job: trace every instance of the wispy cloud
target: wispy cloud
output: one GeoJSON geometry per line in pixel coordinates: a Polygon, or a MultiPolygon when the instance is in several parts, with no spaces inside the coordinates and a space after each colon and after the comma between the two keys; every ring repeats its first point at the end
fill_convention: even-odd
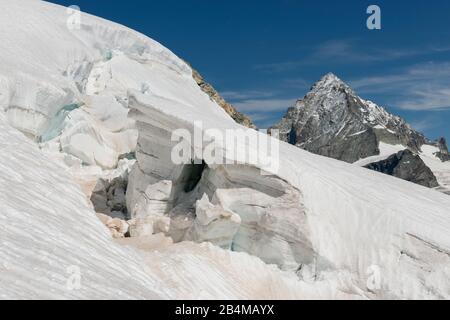
{"type": "Polygon", "coordinates": [[[436,126],[436,119],[433,117],[426,117],[428,118],[418,120],[414,120],[410,122],[410,125],[416,130],[421,132],[432,128],[436,126]]]}
{"type": "Polygon", "coordinates": [[[320,64],[327,61],[332,61],[335,63],[370,63],[384,61],[395,60],[407,57],[425,55],[435,53],[450,51],[450,47],[442,46],[427,46],[420,48],[399,48],[379,49],[369,48],[361,44],[357,40],[343,39],[326,41],[312,48],[310,52],[306,53],[294,61],[288,61],[264,64],[256,65],[255,69],[261,71],[271,73],[276,73],[283,72],[304,66],[320,64]]]}
{"type": "Polygon", "coordinates": [[[450,90],[448,87],[444,88],[439,85],[434,86],[429,84],[426,88],[421,88],[417,87],[412,89],[410,92],[411,98],[400,102],[398,105],[400,108],[407,109],[417,110],[432,109],[436,110],[439,109],[446,109],[450,108],[450,90]]]}
{"type": "Polygon", "coordinates": [[[402,109],[417,110],[437,110],[450,108],[450,62],[442,63],[428,63],[416,65],[402,70],[394,74],[383,76],[361,78],[350,81],[351,86],[360,93],[378,93],[382,94],[395,95],[391,104],[402,109]]]}

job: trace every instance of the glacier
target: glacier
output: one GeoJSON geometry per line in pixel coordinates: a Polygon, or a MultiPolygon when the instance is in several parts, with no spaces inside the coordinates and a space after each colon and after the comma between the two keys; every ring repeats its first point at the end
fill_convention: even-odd
{"type": "Polygon", "coordinates": [[[347,84],[332,73],[328,73],[315,83],[307,94],[288,109],[281,121],[269,128],[269,132],[275,129],[280,131],[280,139],[313,153],[356,164],[415,183],[448,193],[444,178],[438,180],[435,175],[448,176],[450,171],[444,169],[449,158],[446,142],[444,138],[433,141],[414,129],[403,119],[389,112],[383,107],[362,98],[347,84]],[[423,154],[422,148],[433,147],[435,151],[432,157],[441,160],[444,164],[436,164],[431,169],[418,154],[423,154]]]}
{"type": "Polygon", "coordinates": [[[5,299],[58,299],[62,298],[75,299],[107,299],[128,298],[155,299],[167,297],[163,290],[158,290],[158,281],[149,276],[143,267],[144,263],[140,257],[112,242],[111,238],[90,207],[80,188],[73,180],[65,168],[44,154],[29,140],[6,123],[3,114],[0,118],[1,171],[0,182],[1,224],[0,245],[0,298],[5,299]],[[71,290],[68,286],[70,279],[70,271],[73,266],[79,269],[82,280],[80,290],[71,290]]]}
{"type": "Polygon", "coordinates": [[[357,299],[358,296],[336,289],[339,279],[323,280],[314,285],[300,282],[295,275],[280,271],[274,266],[267,265],[257,258],[244,253],[238,253],[224,250],[207,243],[201,244],[186,242],[174,245],[171,239],[160,235],[114,240],[92,210],[81,189],[64,166],[40,151],[29,139],[6,123],[4,116],[0,114],[0,168],[2,172],[0,179],[0,285],[0,299],[298,299],[305,298],[328,299],[357,299]],[[71,286],[75,272],[79,272],[80,282],[79,288],[71,286]]]}
{"type": "MultiPolygon", "coordinates": [[[[213,129],[223,132],[230,129],[241,130],[269,139],[265,134],[240,126],[197,85],[191,69],[186,63],[154,40],[118,24],[82,13],[79,30],[67,28],[67,8],[35,0],[12,1],[0,0],[3,9],[0,13],[0,146],[1,150],[0,203],[1,234],[0,298],[105,299],[420,299],[450,298],[450,198],[445,194],[342,162],[312,154],[285,143],[279,143],[279,169],[262,175],[260,162],[242,162],[224,145],[218,144],[226,156],[239,163],[224,165],[205,163],[192,186],[187,187],[196,168],[189,164],[177,166],[170,161],[172,130],[183,128],[193,133],[201,120],[203,133],[213,129]],[[135,221],[130,224],[132,237],[114,239],[107,227],[103,225],[90,199],[98,190],[100,181],[107,182],[126,175],[128,180],[126,195],[127,214],[135,221]],[[75,290],[66,284],[74,267],[81,272],[81,286],[75,290]],[[370,282],[374,269],[379,275],[375,286],[370,282]],[[134,152],[136,161],[126,158],[134,152]]],[[[258,148],[241,141],[237,148],[258,154],[258,148]]]]}

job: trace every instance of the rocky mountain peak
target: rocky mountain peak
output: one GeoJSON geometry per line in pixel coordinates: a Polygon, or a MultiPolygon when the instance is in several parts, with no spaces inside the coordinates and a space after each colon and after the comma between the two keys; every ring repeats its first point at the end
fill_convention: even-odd
{"type": "Polygon", "coordinates": [[[302,99],[298,100],[294,106],[288,109],[287,113],[280,122],[271,128],[280,130],[280,139],[312,152],[349,162],[353,162],[379,153],[378,145],[380,141],[391,144],[402,144],[417,152],[425,141],[425,136],[415,131],[401,118],[391,114],[383,108],[370,101],[362,99],[342,80],[332,73],[328,73],[320,79],[302,99]]]}
{"type": "MultiPolygon", "coordinates": [[[[378,126],[384,128],[388,125],[392,127],[399,126],[404,126],[410,128],[408,124],[404,120],[399,117],[389,113],[386,109],[378,105],[371,101],[362,99],[348,84],[332,73],[328,73],[315,83],[311,90],[301,101],[309,100],[310,103],[304,104],[309,107],[316,108],[319,112],[332,110],[335,112],[352,112],[354,116],[359,117],[361,122],[369,125],[373,127],[378,126]]],[[[302,107],[301,103],[297,106],[302,107]]]]}
{"type": "Polygon", "coordinates": [[[352,89],[342,80],[333,73],[328,73],[323,76],[320,80],[315,83],[311,89],[311,94],[318,94],[325,95],[331,92],[339,92],[346,93],[351,95],[355,95],[352,89]]]}

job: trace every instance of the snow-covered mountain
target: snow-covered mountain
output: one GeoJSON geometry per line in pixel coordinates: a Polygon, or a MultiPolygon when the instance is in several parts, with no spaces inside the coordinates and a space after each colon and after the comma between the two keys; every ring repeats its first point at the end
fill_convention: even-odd
{"type": "MultiPolygon", "coordinates": [[[[68,28],[67,21],[73,11],[45,2],[29,0],[12,1],[0,0],[0,111],[0,166],[3,173],[0,177],[0,298],[135,298],[199,299],[300,298],[450,298],[450,212],[450,198],[439,192],[339,161],[310,153],[285,143],[279,144],[279,164],[269,172],[258,157],[243,158],[220,139],[214,145],[229,162],[218,164],[205,159],[200,163],[175,164],[170,157],[175,144],[170,135],[178,129],[207,136],[231,130],[272,141],[271,137],[239,125],[198,85],[189,66],[160,44],[128,28],[85,14],[80,15],[80,28],[68,28]]],[[[238,150],[260,155],[262,148],[244,139],[236,142],[238,150]]],[[[186,142],[195,151],[205,151],[209,146],[186,142]]]]}
{"type": "MultiPolygon", "coordinates": [[[[361,98],[345,83],[333,74],[329,73],[316,83],[303,99],[298,100],[295,105],[289,108],[282,120],[270,129],[278,129],[282,140],[314,153],[352,163],[358,163],[385,173],[389,172],[398,177],[430,187],[437,187],[437,182],[432,169],[416,169],[424,167],[422,147],[435,147],[433,158],[439,158],[443,162],[447,161],[449,156],[445,140],[431,141],[422,134],[416,131],[400,117],[391,114],[381,107],[372,102],[361,98]],[[399,157],[393,156],[398,152],[403,152],[406,148],[418,156],[399,157]]],[[[446,188],[446,183],[441,181],[442,186],[446,188]]],[[[450,161],[448,167],[450,176],[450,161]]]]}

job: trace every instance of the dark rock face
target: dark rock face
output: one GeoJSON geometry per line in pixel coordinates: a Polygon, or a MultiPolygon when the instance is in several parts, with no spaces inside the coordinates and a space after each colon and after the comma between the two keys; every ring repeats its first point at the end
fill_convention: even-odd
{"type": "Polygon", "coordinates": [[[376,135],[372,129],[369,129],[360,134],[343,138],[341,137],[334,137],[325,143],[318,145],[310,145],[307,150],[314,153],[337,159],[351,163],[363,158],[379,153],[378,143],[376,135]]]}
{"type": "Polygon", "coordinates": [[[402,119],[389,113],[383,108],[371,102],[362,99],[347,85],[333,74],[328,74],[313,86],[310,92],[302,99],[297,101],[295,105],[288,109],[287,113],[279,123],[268,130],[278,129],[280,133],[280,139],[295,145],[308,151],[325,156],[352,163],[360,159],[379,154],[378,146],[380,141],[392,144],[401,144],[407,146],[417,153],[426,140],[423,135],[415,131],[402,119]]]}
{"type": "Polygon", "coordinates": [[[425,164],[419,156],[414,154],[409,150],[405,150],[397,153],[384,160],[367,165],[366,168],[397,177],[429,188],[438,187],[438,183],[433,173],[425,164]]]}

